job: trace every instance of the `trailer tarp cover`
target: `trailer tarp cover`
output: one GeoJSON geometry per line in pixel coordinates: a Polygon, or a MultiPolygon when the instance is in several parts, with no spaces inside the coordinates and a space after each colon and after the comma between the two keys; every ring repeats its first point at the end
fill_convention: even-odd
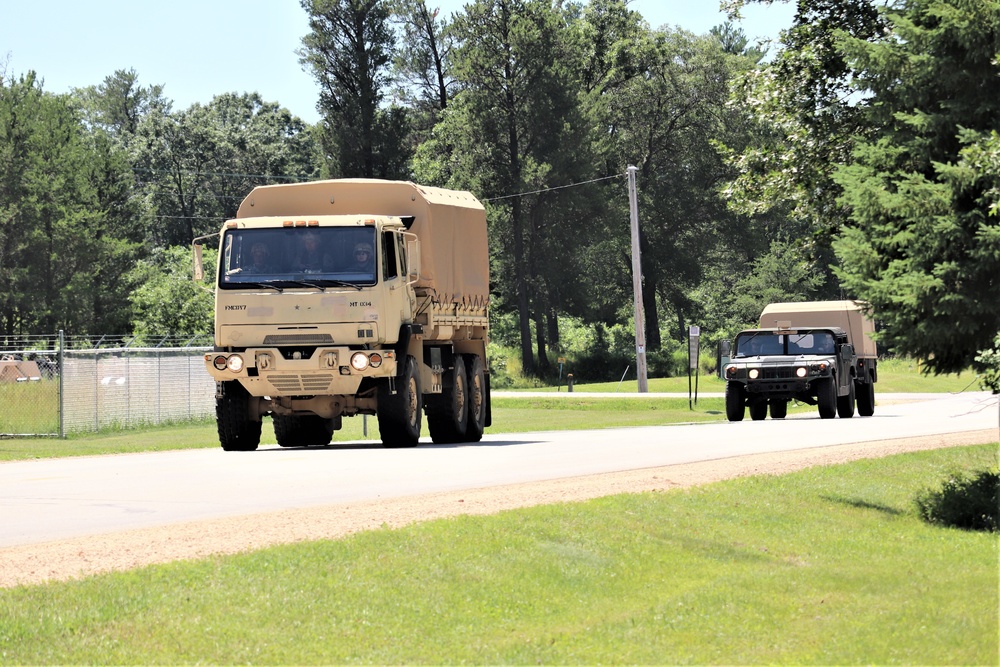
{"type": "Polygon", "coordinates": [[[865,315],[864,310],[867,304],[858,301],[844,300],[842,301],[824,301],[775,303],[767,305],[761,313],[759,326],[763,328],[777,327],[779,321],[789,321],[792,327],[838,327],[847,332],[857,354],[861,357],[875,358],[877,354],[876,343],[871,337],[875,330],[873,321],[865,315]]]}

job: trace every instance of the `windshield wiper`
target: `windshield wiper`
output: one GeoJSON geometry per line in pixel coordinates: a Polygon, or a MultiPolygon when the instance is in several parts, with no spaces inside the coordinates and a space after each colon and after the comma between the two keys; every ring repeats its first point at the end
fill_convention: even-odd
{"type": "Polygon", "coordinates": [[[333,279],[328,280],[323,281],[325,282],[330,283],[334,286],[347,287],[352,288],[358,291],[360,291],[364,288],[360,285],[346,281],[333,279]]]}
{"type": "Polygon", "coordinates": [[[298,286],[302,286],[322,290],[320,291],[325,291],[324,286],[318,284],[313,282],[304,281],[296,280],[284,280],[281,282],[288,283],[298,286]]]}
{"type": "Polygon", "coordinates": [[[273,289],[279,292],[279,293],[283,291],[281,288],[273,284],[268,283],[256,282],[238,282],[240,283],[234,283],[240,287],[247,287],[268,288],[273,289]]]}

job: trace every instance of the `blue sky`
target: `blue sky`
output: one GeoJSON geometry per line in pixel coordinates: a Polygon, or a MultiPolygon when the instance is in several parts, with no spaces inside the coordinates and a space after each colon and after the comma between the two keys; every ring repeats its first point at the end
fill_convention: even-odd
{"type": "MultiPolygon", "coordinates": [[[[172,0],[168,3],[143,0],[49,0],[38,2],[18,1],[6,3],[0,23],[0,70],[16,77],[34,69],[44,81],[44,90],[57,93],[68,92],[71,88],[95,85],[118,69],[135,69],[142,85],[163,84],[165,96],[174,101],[174,110],[183,109],[196,102],[208,103],[215,94],[258,91],[265,100],[277,102],[310,123],[319,119],[315,108],[318,92],[311,76],[302,70],[295,53],[308,29],[306,16],[297,0],[172,0]]],[[[630,6],[641,12],[653,28],[671,24],[701,35],[725,20],[715,0],[633,0],[630,6]]],[[[795,6],[779,2],[769,7],[753,6],[745,10],[741,26],[750,38],[777,38],[778,31],[791,25],[795,6]]],[[[428,6],[438,6],[447,14],[460,10],[465,0],[428,0],[428,6]]]]}

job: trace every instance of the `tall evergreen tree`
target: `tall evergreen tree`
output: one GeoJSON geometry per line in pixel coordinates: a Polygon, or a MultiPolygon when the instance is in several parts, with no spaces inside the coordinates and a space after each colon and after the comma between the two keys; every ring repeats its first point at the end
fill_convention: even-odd
{"type": "Polygon", "coordinates": [[[302,6],[309,16],[310,33],[303,39],[302,62],[311,69],[321,88],[318,109],[323,117],[324,129],[323,138],[330,174],[337,177],[405,178],[411,152],[407,143],[408,117],[405,109],[397,106],[382,107],[385,95],[391,83],[390,74],[395,39],[389,21],[389,0],[302,0],[302,6]]]}
{"type": "Polygon", "coordinates": [[[4,333],[25,334],[55,331],[60,328],[75,333],[88,333],[107,326],[121,326],[127,317],[112,295],[121,287],[132,248],[126,219],[130,208],[126,191],[132,175],[108,141],[89,138],[74,103],[67,96],[45,93],[32,71],[19,79],[0,79],[0,285],[0,328],[4,333]]]}
{"type": "Polygon", "coordinates": [[[893,29],[884,38],[872,41],[846,40],[842,48],[850,60],[858,88],[871,98],[872,136],[856,145],[853,163],[839,165],[834,177],[844,190],[841,200],[851,216],[836,246],[840,260],[840,275],[849,291],[869,300],[884,326],[884,340],[897,349],[926,359],[929,368],[939,372],[957,372],[973,363],[978,351],[989,348],[1000,329],[1000,216],[996,215],[1000,176],[996,163],[997,129],[1000,125],[1000,3],[995,0],[908,0],[886,14],[893,29]]]}
{"type": "Polygon", "coordinates": [[[534,321],[539,344],[539,363],[546,366],[544,317],[552,305],[543,267],[557,256],[548,241],[556,237],[546,230],[554,219],[545,215],[549,200],[537,197],[514,196],[572,182],[589,161],[583,158],[575,163],[569,155],[586,146],[586,126],[579,113],[578,72],[563,14],[545,0],[478,0],[455,19],[454,28],[459,45],[454,51],[454,72],[464,87],[449,107],[441,134],[453,144],[443,161],[448,162],[459,156],[466,164],[459,168],[449,167],[453,184],[474,181],[485,198],[504,197],[492,207],[491,232],[496,245],[499,269],[493,272],[494,285],[504,303],[517,305],[522,367],[528,375],[536,373],[531,327],[534,321]]]}

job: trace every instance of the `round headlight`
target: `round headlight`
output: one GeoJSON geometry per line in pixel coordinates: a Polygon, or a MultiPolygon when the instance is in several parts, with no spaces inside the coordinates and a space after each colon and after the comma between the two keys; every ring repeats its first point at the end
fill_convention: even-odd
{"type": "Polygon", "coordinates": [[[357,352],[352,355],[350,362],[352,367],[357,371],[363,371],[369,367],[369,359],[367,355],[361,352],[357,352]]]}
{"type": "Polygon", "coordinates": [[[376,368],[380,367],[382,363],[382,359],[381,355],[377,353],[373,353],[370,357],[370,363],[372,368],[376,368]]]}
{"type": "Polygon", "coordinates": [[[749,370],[748,375],[750,379],[756,379],[758,378],[760,373],[758,369],[753,369],[749,370]]]}
{"type": "Polygon", "coordinates": [[[808,370],[804,367],[800,367],[796,369],[795,373],[797,377],[802,378],[806,377],[808,370]]]}
{"type": "Polygon", "coordinates": [[[244,366],[244,362],[243,358],[239,355],[231,355],[227,360],[226,365],[231,372],[238,373],[243,370],[244,366]]]}
{"type": "Polygon", "coordinates": [[[223,355],[219,355],[213,358],[213,363],[214,367],[220,371],[225,369],[227,365],[227,358],[223,355]]]}

